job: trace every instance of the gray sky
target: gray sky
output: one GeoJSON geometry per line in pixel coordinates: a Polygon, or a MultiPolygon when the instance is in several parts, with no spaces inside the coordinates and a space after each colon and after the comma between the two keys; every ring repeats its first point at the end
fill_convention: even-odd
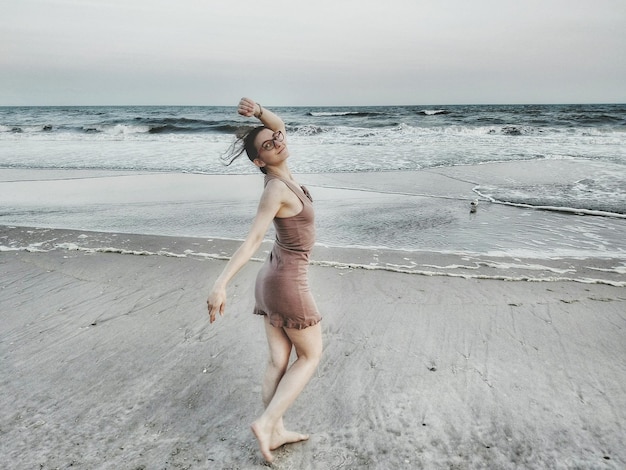
{"type": "Polygon", "coordinates": [[[158,104],[235,105],[240,96],[250,96],[267,105],[350,105],[506,103],[569,103],[626,102],[626,0],[275,0],[271,2],[251,0],[0,0],[0,105],[53,105],[158,104]]]}

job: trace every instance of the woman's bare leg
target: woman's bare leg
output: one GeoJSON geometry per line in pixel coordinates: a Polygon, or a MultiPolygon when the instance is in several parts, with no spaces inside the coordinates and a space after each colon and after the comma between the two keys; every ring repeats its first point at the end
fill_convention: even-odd
{"type": "MultiPolygon", "coordinates": [[[[270,463],[273,459],[271,451],[284,444],[308,439],[307,435],[285,431],[282,420],[283,415],[307,384],[317,367],[321,356],[322,348],[321,327],[319,323],[313,326],[301,330],[291,329],[277,329],[283,332],[284,336],[270,330],[268,334],[268,342],[286,345],[285,337],[296,347],[297,359],[282,376],[274,388],[274,392],[266,406],[264,413],[252,424],[252,430],[259,442],[261,451],[265,459],[270,463]]],[[[264,384],[264,399],[270,396],[271,384],[271,378],[277,375],[267,374],[268,384],[264,384]]],[[[280,350],[281,346],[277,346],[274,350],[280,350]]]]}
{"type": "Polygon", "coordinates": [[[291,341],[283,329],[274,327],[270,323],[268,317],[264,315],[264,322],[269,351],[268,361],[262,383],[262,399],[264,407],[267,408],[271,400],[280,381],[287,370],[292,349],[292,345],[291,341]]]}
{"type": "MultiPolygon", "coordinates": [[[[262,384],[262,398],[265,409],[269,405],[279,383],[288,368],[292,348],[293,344],[283,329],[274,327],[270,324],[268,318],[264,316],[269,349],[269,355],[268,362],[262,384]]],[[[297,442],[308,439],[308,435],[303,434],[286,430],[284,425],[282,417],[274,428],[269,450],[274,450],[285,444],[297,442]]]]}

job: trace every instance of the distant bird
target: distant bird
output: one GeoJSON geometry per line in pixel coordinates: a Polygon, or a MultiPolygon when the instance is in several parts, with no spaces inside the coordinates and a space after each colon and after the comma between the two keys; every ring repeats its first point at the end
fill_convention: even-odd
{"type": "Polygon", "coordinates": [[[470,213],[475,213],[477,209],[478,205],[478,200],[476,199],[470,203],[470,213]]]}

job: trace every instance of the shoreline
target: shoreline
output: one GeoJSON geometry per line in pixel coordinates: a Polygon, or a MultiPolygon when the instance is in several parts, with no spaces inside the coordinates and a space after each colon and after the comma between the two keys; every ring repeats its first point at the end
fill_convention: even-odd
{"type": "MultiPolygon", "coordinates": [[[[616,469],[625,467],[626,368],[622,359],[626,353],[624,288],[576,282],[507,282],[485,279],[414,275],[385,270],[311,264],[310,284],[323,317],[324,354],[317,373],[286,416],[288,427],[311,433],[310,441],[278,449],[275,468],[427,469],[432,468],[581,468],[616,469]]],[[[231,283],[226,315],[210,326],[205,311],[206,292],[226,261],[218,256],[227,256],[239,242],[52,230],[43,231],[18,228],[11,238],[33,247],[1,252],[0,388],[5,399],[0,404],[0,451],[14,469],[73,467],[80,468],[265,468],[249,425],[260,412],[260,377],[267,353],[261,322],[252,315],[254,281],[260,263],[248,263],[231,283]],[[150,255],[161,250],[178,255],[191,247],[216,257],[150,255]],[[135,255],[88,249],[112,244],[135,255]],[[41,240],[67,245],[47,251],[41,240]],[[72,249],[69,243],[82,244],[85,250],[72,249]]],[[[360,253],[366,267],[375,253],[360,253]]]]}
{"type": "MultiPolygon", "coordinates": [[[[480,200],[477,210],[470,211],[470,202],[479,197],[475,191],[482,178],[504,185],[513,175],[522,174],[528,182],[544,163],[534,162],[484,164],[478,168],[462,166],[433,170],[405,172],[316,174],[298,174],[299,182],[309,188],[315,201],[317,238],[319,246],[361,247],[365,249],[452,254],[530,259],[617,259],[626,265],[626,244],[620,235],[626,228],[626,219],[547,211],[480,200]]],[[[261,174],[235,175],[208,175],[184,173],[110,172],[99,170],[0,170],[0,197],[5,205],[0,216],[0,225],[41,226],[108,232],[153,234],[180,237],[244,239],[254,216],[263,185],[261,174]]]]}
{"type": "MultiPolygon", "coordinates": [[[[603,284],[616,287],[626,287],[626,267],[620,258],[573,258],[569,257],[546,259],[524,258],[519,256],[493,255],[396,250],[386,248],[346,247],[333,247],[316,244],[311,256],[310,265],[346,269],[359,269],[377,271],[390,271],[409,275],[455,277],[466,279],[486,279],[519,282],[576,282],[584,284],[603,284]]],[[[211,237],[188,237],[65,229],[0,225],[0,252],[25,251],[35,252],[60,250],[69,252],[78,251],[89,253],[116,253],[130,255],[176,257],[182,258],[227,260],[242,241],[238,239],[211,237]]],[[[271,248],[273,241],[266,239],[252,261],[262,262],[271,248]]]]}

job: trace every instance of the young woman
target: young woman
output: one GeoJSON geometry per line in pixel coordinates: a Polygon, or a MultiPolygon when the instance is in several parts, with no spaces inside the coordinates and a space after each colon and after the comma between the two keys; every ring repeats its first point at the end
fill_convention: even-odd
{"type": "Polygon", "coordinates": [[[229,282],[259,248],[271,222],[275,225],[276,239],[271,252],[257,276],[255,288],[255,314],[262,316],[269,347],[269,358],[262,384],[262,399],[266,410],[251,426],[265,461],[272,462],[272,451],[285,444],[307,440],[309,435],[288,431],[283,426],[283,415],[302,391],[316,369],[322,353],[321,319],[308,285],[308,258],[314,243],[314,217],[311,197],[306,189],[295,181],[287,165],[289,153],[285,138],[285,125],[278,116],[248,98],[241,98],[237,112],[245,117],[257,117],[263,125],[253,129],[240,139],[241,147],[231,156],[230,163],[245,151],[248,157],[265,175],[265,185],[253,223],[246,239],[233,255],[214,284],[207,301],[211,324],[215,321],[217,313],[223,315],[226,302],[226,288],[229,282]],[[289,360],[292,348],[296,350],[297,358],[289,367],[289,360]]]}

